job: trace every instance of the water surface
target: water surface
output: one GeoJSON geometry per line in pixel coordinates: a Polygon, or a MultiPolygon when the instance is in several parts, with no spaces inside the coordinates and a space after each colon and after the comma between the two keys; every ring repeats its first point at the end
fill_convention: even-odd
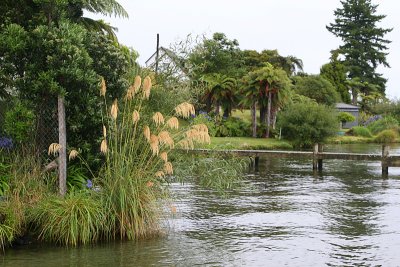
{"type": "MultiPolygon", "coordinates": [[[[1,262],[5,266],[191,266],[400,266],[400,168],[389,168],[389,179],[382,179],[380,162],[364,162],[333,160],[325,160],[323,173],[312,172],[310,160],[280,159],[261,159],[259,172],[249,171],[244,188],[228,193],[224,198],[212,191],[203,189],[193,184],[172,184],[177,214],[169,222],[169,226],[164,237],[137,242],[115,242],[75,248],[69,248],[41,245],[34,245],[7,250],[1,262]]],[[[377,145],[344,145],[340,146],[327,146],[324,151],[331,151],[361,153],[381,153],[381,147],[377,145]]],[[[391,154],[400,154],[400,147],[394,147],[391,154]]]]}

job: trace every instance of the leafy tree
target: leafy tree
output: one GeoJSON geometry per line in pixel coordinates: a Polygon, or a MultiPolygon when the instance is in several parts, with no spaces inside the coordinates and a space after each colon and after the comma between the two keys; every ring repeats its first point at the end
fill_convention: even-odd
{"type": "Polygon", "coordinates": [[[195,79],[200,79],[202,76],[215,73],[223,74],[232,77],[237,77],[241,75],[237,73],[241,64],[239,44],[237,40],[229,40],[224,33],[214,33],[212,38],[210,39],[205,38],[202,43],[198,44],[193,50],[189,56],[188,60],[192,70],[191,76],[195,79]]]}
{"type": "Polygon", "coordinates": [[[333,50],[330,62],[322,66],[320,71],[320,75],[329,81],[333,85],[340,96],[342,101],[345,103],[351,103],[348,87],[346,82],[347,78],[346,68],[342,61],[338,60],[338,53],[336,49],[334,52],[333,50]]]}
{"type": "Polygon", "coordinates": [[[206,93],[204,97],[206,99],[207,107],[207,112],[210,112],[212,102],[215,106],[215,113],[218,115],[220,112],[220,107],[222,106],[224,110],[224,117],[229,117],[232,110],[233,105],[237,102],[236,99],[236,94],[235,90],[237,89],[237,84],[235,79],[226,76],[221,74],[215,73],[216,74],[206,75],[202,80],[206,82],[206,93]]]}
{"type": "Polygon", "coordinates": [[[321,143],[325,142],[327,138],[336,134],[338,127],[336,113],[333,109],[323,105],[308,103],[295,103],[285,108],[280,114],[278,123],[282,130],[282,136],[287,139],[293,142],[296,147],[310,147],[316,143],[321,143]]]}
{"type": "Polygon", "coordinates": [[[343,43],[338,50],[338,54],[345,56],[344,63],[348,71],[348,76],[350,79],[357,78],[364,82],[378,86],[380,93],[384,94],[386,80],[376,70],[379,65],[389,67],[386,58],[389,40],[384,39],[385,34],[393,30],[379,27],[378,25],[386,16],[376,14],[378,5],[373,5],[370,0],[341,0],[342,7],[335,10],[334,14],[336,18],[334,23],[330,23],[326,28],[337,37],[341,38],[343,43]]]}
{"type": "Polygon", "coordinates": [[[251,103],[253,115],[253,137],[256,129],[254,125],[255,121],[255,110],[257,103],[260,110],[260,122],[266,125],[265,137],[269,137],[270,129],[272,123],[275,119],[276,113],[281,106],[287,101],[291,84],[286,72],[281,69],[274,68],[270,63],[267,66],[255,71],[248,73],[244,78],[244,85],[243,89],[245,96],[244,103],[249,104],[251,103]]]}
{"type": "Polygon", "coordinates": [[[254,50],[242,50],[242,56],[244,67],[247,71],[253,71],[260,68],[264,67],[268,63],[277,68],[283,69],[289,76],[294,74],[298,70],[303,71],[303,64],[302,60],[296,57],[292,56],[281,56],[278,52],[278,50],[264,50],[260,53],[254,50]]]}
{"type": "Polygon", "coordinates": [[[355,121],[355,117],[351,114],[347,112],[340,112],[338,115],[338,119],[340,122],[341,128],[343,127],[343,123],[350,122],[351,122],[355,121]]]}
{"type": "Polygon", "coordinates": [[[331,83],[326,79],[319,75],[311,75],[309,76],[303,76],[305,77],[298,76],[294,77],[294,91],[299,94],[303,95],[316,100],[319,104],[333,105],[339,101],[340,97],[339,95],[331,83]]]}

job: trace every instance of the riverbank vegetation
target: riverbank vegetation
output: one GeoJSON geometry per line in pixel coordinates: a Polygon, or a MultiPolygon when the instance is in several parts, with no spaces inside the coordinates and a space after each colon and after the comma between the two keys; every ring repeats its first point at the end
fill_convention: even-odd
{"type": "MultiPolygon", "coordinates": [[[[357,73],[354,58],[339,59],[347,52],[347,47],[340,47],[332,52],[331,61],[322,67],[320,74],[315,75],[304,73],[302,60],[292,55],[282,56],[276,49],[254,50],[241,50],[237,40],[230,40],[224,33],[217,33],[194,42],[181,42],[179,46],[173,45],[147,69],[136,62],[137,52],[119,43],[113,29],[109,24],[84,17],[84,10],[105,14],[126,17],[126,11],[115,1],[25,1],[23,10],[19,2],[6,0],[0,14],[0,178],[0,246],[4,247],[27,235],[36,240],[74,246],[103,240],[148,238],[159,232],[164,200],[168,198],[168,183],[174,179],[181,181],[183,177],[202,186],[214,188],[220,191],[233,188],[239,184],[247,161],[235,158],[186,157],[184,153],[176,153],[176,149],[189,150],[198,145],[204,148],[219,149],[289,149],[299,147],[306,148],[317,142],[393,142],[398,140],[400,113],[399,102],[384,99],[384,80],[371,78],[380,76],[368,67],[368,73],[357,73]],[[336,136],[341,124],[352,119],[348,114],[339,114],[334,107],[335,102],[349,102],[361,107],[358,124],[340,137],[336,136]],[[55,169],[63,170],[64,152],[68,152],[69,158],[66,169],[66,180],[61,180],[55,169]]],[[[328,29],[340,38],[345,30],[332,24],[328,29]]],[[[386,60],[374,61],[373,67],[386,60]]],[[[351,1],[345,1],[346,5],[357,5],[351,1]]]]}

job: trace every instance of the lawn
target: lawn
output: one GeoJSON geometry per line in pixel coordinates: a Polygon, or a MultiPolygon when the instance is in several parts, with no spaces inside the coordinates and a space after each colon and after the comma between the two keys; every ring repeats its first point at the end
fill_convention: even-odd
{"type": "Polygon", "coordinates": [[[204,148],[215,149],[251,149],[262,150],[283,149],[292,149],[291,144],[286,141],[270,138],[263,138],[241,137],[211,137],[211,145],[204,146],[204,148]]]}

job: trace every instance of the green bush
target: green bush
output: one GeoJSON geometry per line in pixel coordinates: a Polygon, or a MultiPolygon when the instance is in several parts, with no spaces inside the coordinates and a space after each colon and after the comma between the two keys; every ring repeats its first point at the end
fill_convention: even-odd
{"type": "Polygon", "coordinates": [[[233,117],[230,117],[226,119],[222,119],[216,123],[216,127],[217,131],[215,136],[220,137],[243,137],[250,136],[251,134],[250,129],[251,131],[251,124],[246,122],[242,119],[233,117]]]}
{"type": "Polygon", "coordinates": [[[88,193],[73,192],[68,194],[64,199],[56,196],[47,198],[37,204],[31,211],[31,220],[36,227],[36,229],[39,234],[39,239],[67,245],[87,244],[98,240],[104,228],[105,214],[101,201],[94,198],[88,193]]]}
{"type": "Polygon", "coordinates": [[[374,141],[378,143],[391,143],[395,142],[398,136],[398,134],[395,130],[391,129],[389,129],[381,132],[375,137],[374,141]]]}
{"type": "Polygon", "coordinates": [[[355,117],[351,114],[347,112],[340,112],[338,115],[338,120],[343,123],[347,122],[351,122],[355,121],[355,117]]]}
{"type": "Polygon", "coordinates": [[[192,123],[195,124],[204,124],[208,127],[209,135],[211,136],[215,136],[217,132],[216,125],[213,118],[207,114],[205,113],[201,113],[193,118],[192,123]]]}
{"type": "Polygon", "coordinates": [[[338,127],[336,113],[333,109],[323,105],[304,103],[296,103],[287,107],[284,111],[279,114],[278,126],[282,128],[282,137],[293,142],[294,146],[299,147],[310,147],[315,143],[319,143],[324,142],[327,138],[336,134],[338,127]]]}
{"type": "Polygon", "coordinates": [[[373,122],[367,126],[370,131],[375,135],[385,130],[389,129],[393,129],[398,130],[399,128],[399,122],[394,118],[390,116],[388,116],[373,122]]]}
{"type": "Polygon", "coordinates": [[[84,189],[86,186],[87,182],[89,179],[86,175],[83,168],[75,165],[69,165],[67,175],[68,173],[67,179],[67,183],[68,189],[72,190],[75,189],[84,189]]]}
{"type": "Polygon", "coordinates": [[[17,101],[12,109],[8,110],[5,114],[4,125],[4,130],[6,134],[12,138],[15,143],[25,143],[31,140],[33,129],[35,117],[33,111],[31,110],[25,105],[21,102],[17,101]]]}
{"type": "Polygon", "coordinates": [[[365,137],[372,137],[372,135],[369,129],[365,127],[359,126],[354,126],[349,130],[347,134],[349,135],[365,137]]]}

